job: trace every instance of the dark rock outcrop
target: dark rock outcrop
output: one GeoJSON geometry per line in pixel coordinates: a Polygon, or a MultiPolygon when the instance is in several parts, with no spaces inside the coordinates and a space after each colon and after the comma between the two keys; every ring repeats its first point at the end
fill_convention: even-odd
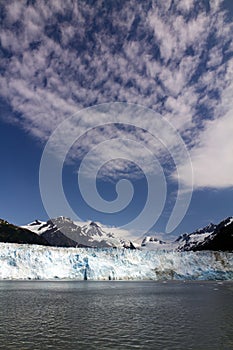
{"type": "Polygon", "coordinates": [[[0,242],[9,243],[30,244],[44,245],[48,246],[50,245],[48,241],[43,237],[39,236],[35,233],[34,233],[27,229],[19,227],[15,225],[11,224],[4,220],[0,219],[0,242]]]}

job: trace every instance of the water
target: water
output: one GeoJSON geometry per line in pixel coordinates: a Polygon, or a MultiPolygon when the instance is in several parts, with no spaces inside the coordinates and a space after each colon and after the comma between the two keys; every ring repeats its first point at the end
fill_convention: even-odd
{"type": "Polygon", "coordinates": [[[44,282],[40,281],[32,282],[0,281],[0,349],[9,350],[17,349],[21,350],[54,349],[58,350],[85,349],[155,349],[168,350],[179,349],[208,350],[233,350],[233,282],[157,282],[92,282],[86,281],[78,282],[68,281],[44,282]]]}

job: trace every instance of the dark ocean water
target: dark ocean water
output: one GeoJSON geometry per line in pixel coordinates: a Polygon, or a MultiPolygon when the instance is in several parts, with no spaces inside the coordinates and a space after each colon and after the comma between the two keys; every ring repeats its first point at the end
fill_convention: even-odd
{"type": "Polygon", "coordinates": [[[0,281],[0,349],[18,350],[54,349],[58,350],[81,349],[143,349],[180,350],[184,349],[203,350],[233,350],[233,282],[175,282],[171,281],[166,283],[156,282],[93,282],[85,281],[79,282],[67,281],[46,282],[38,281],[34,282],[0,281]]]}

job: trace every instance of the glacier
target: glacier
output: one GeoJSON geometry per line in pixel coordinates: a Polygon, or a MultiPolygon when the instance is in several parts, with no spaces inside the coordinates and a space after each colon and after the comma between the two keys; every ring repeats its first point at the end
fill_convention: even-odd
{"type": "Polygon", "coordinates": [[[183,252],[159,250],[157,251],[134,250],[115,248],[59,248],[24,244],[0,243],[0,279],[21,280],[21,279],[42,280],[60,279],[83,280],[190,280],[233,280],[233,253],[225,252],[202,251],[198,252],[183,252]]]}

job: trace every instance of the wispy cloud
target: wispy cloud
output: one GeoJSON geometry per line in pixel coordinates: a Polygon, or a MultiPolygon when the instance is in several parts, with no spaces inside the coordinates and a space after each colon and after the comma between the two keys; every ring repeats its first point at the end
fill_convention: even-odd
{"type": "MultiPolygon", "coordinates": [[[[206,122],[205,129],[200,135],[198,145],[191,150],[192,163],[195,171],[194,174],[194,183],[196,188],[222,188],[233,187],[233,160],[232,156],[233,146],[232,134],[233,132],[232,113],[230,113],[221,118],[213,121],[206,122]]],[[[188,184],[190,179],[186,172],[186,163],[182,168],[180,175],[182,181],[188,184]]]]}
{"type": "MultiPolygon", "coordinates": [[[[119,101],[139,104],[152,108],[166,118],[179,130],[191,152],[197,187],[209,185],[219,187],[230,186],[229,171],[224,174],[216,173],[212,182],[209,176],[204,178],[204,162],[199,161],[198,154],[208,149],[208,158],[211,163],[212,136],[217,132],[219,125],[228,125],[229,121],[228,117],[232,110],[232,90],[230,86],[232,79],[232,24],[227,21],[223,1],[201,1],[197,2],[188,0],[156,2],[146,1],[141,3],[134,1],[112,2],[110,7],[97,0],[93,6],[84,1],[56,1],[45,2],[10,1],[1,4],[2,21],[0,34],[1,52],[0,65],[1,69],[0,86],[1,96],[15,113],[9,117],[44,143],[59,123],[82,108],[101,103],[119,101]]],[[[215,160],[227,165],[230,145],[225,139],[221,138],[221,146],[215,156],[215,160]]],[[[111,155],[118,154],[114,146],[108,150],[111,155]]],[[[84,138],[80,147],[87,147],[84,138]]],[[[152,120],[145,120],[145,125],[150,125],[152,120]]],[[[91,139],[102,140],[101,135],[91,139]]],[[[117,165],[121,166],[124,172],[124,166],[122,162],[117,165]]],[[[131,150],[125,155],[132,156],[131,150]]],[[[187,182],[184,171],[183,181],[187,182]]],[[[141,149],[140,158],[144,155],[141,149]]]]}
{"type": "MultiPolygon", "coordinates": [[[[194,183],[196,188],[233,188],[233,160],[232,156],[233,148],[233,140],[232,136],[233,130],[233,98],[233,66],[232,61],[227,64],[227,75],[231,82],[225,90],[220,103],[216,108],[217,112],[216,114],[221,115],[221,117],[206,122],[204,129],[197,138],[195,147],[191,148],[191,156],[194,169],[194,183]]],[[[187,164],[183,164],[180,175],[181,179],[184,183],[188,184],[190,180],[186,173],[187,169],[187,164]]]]}

